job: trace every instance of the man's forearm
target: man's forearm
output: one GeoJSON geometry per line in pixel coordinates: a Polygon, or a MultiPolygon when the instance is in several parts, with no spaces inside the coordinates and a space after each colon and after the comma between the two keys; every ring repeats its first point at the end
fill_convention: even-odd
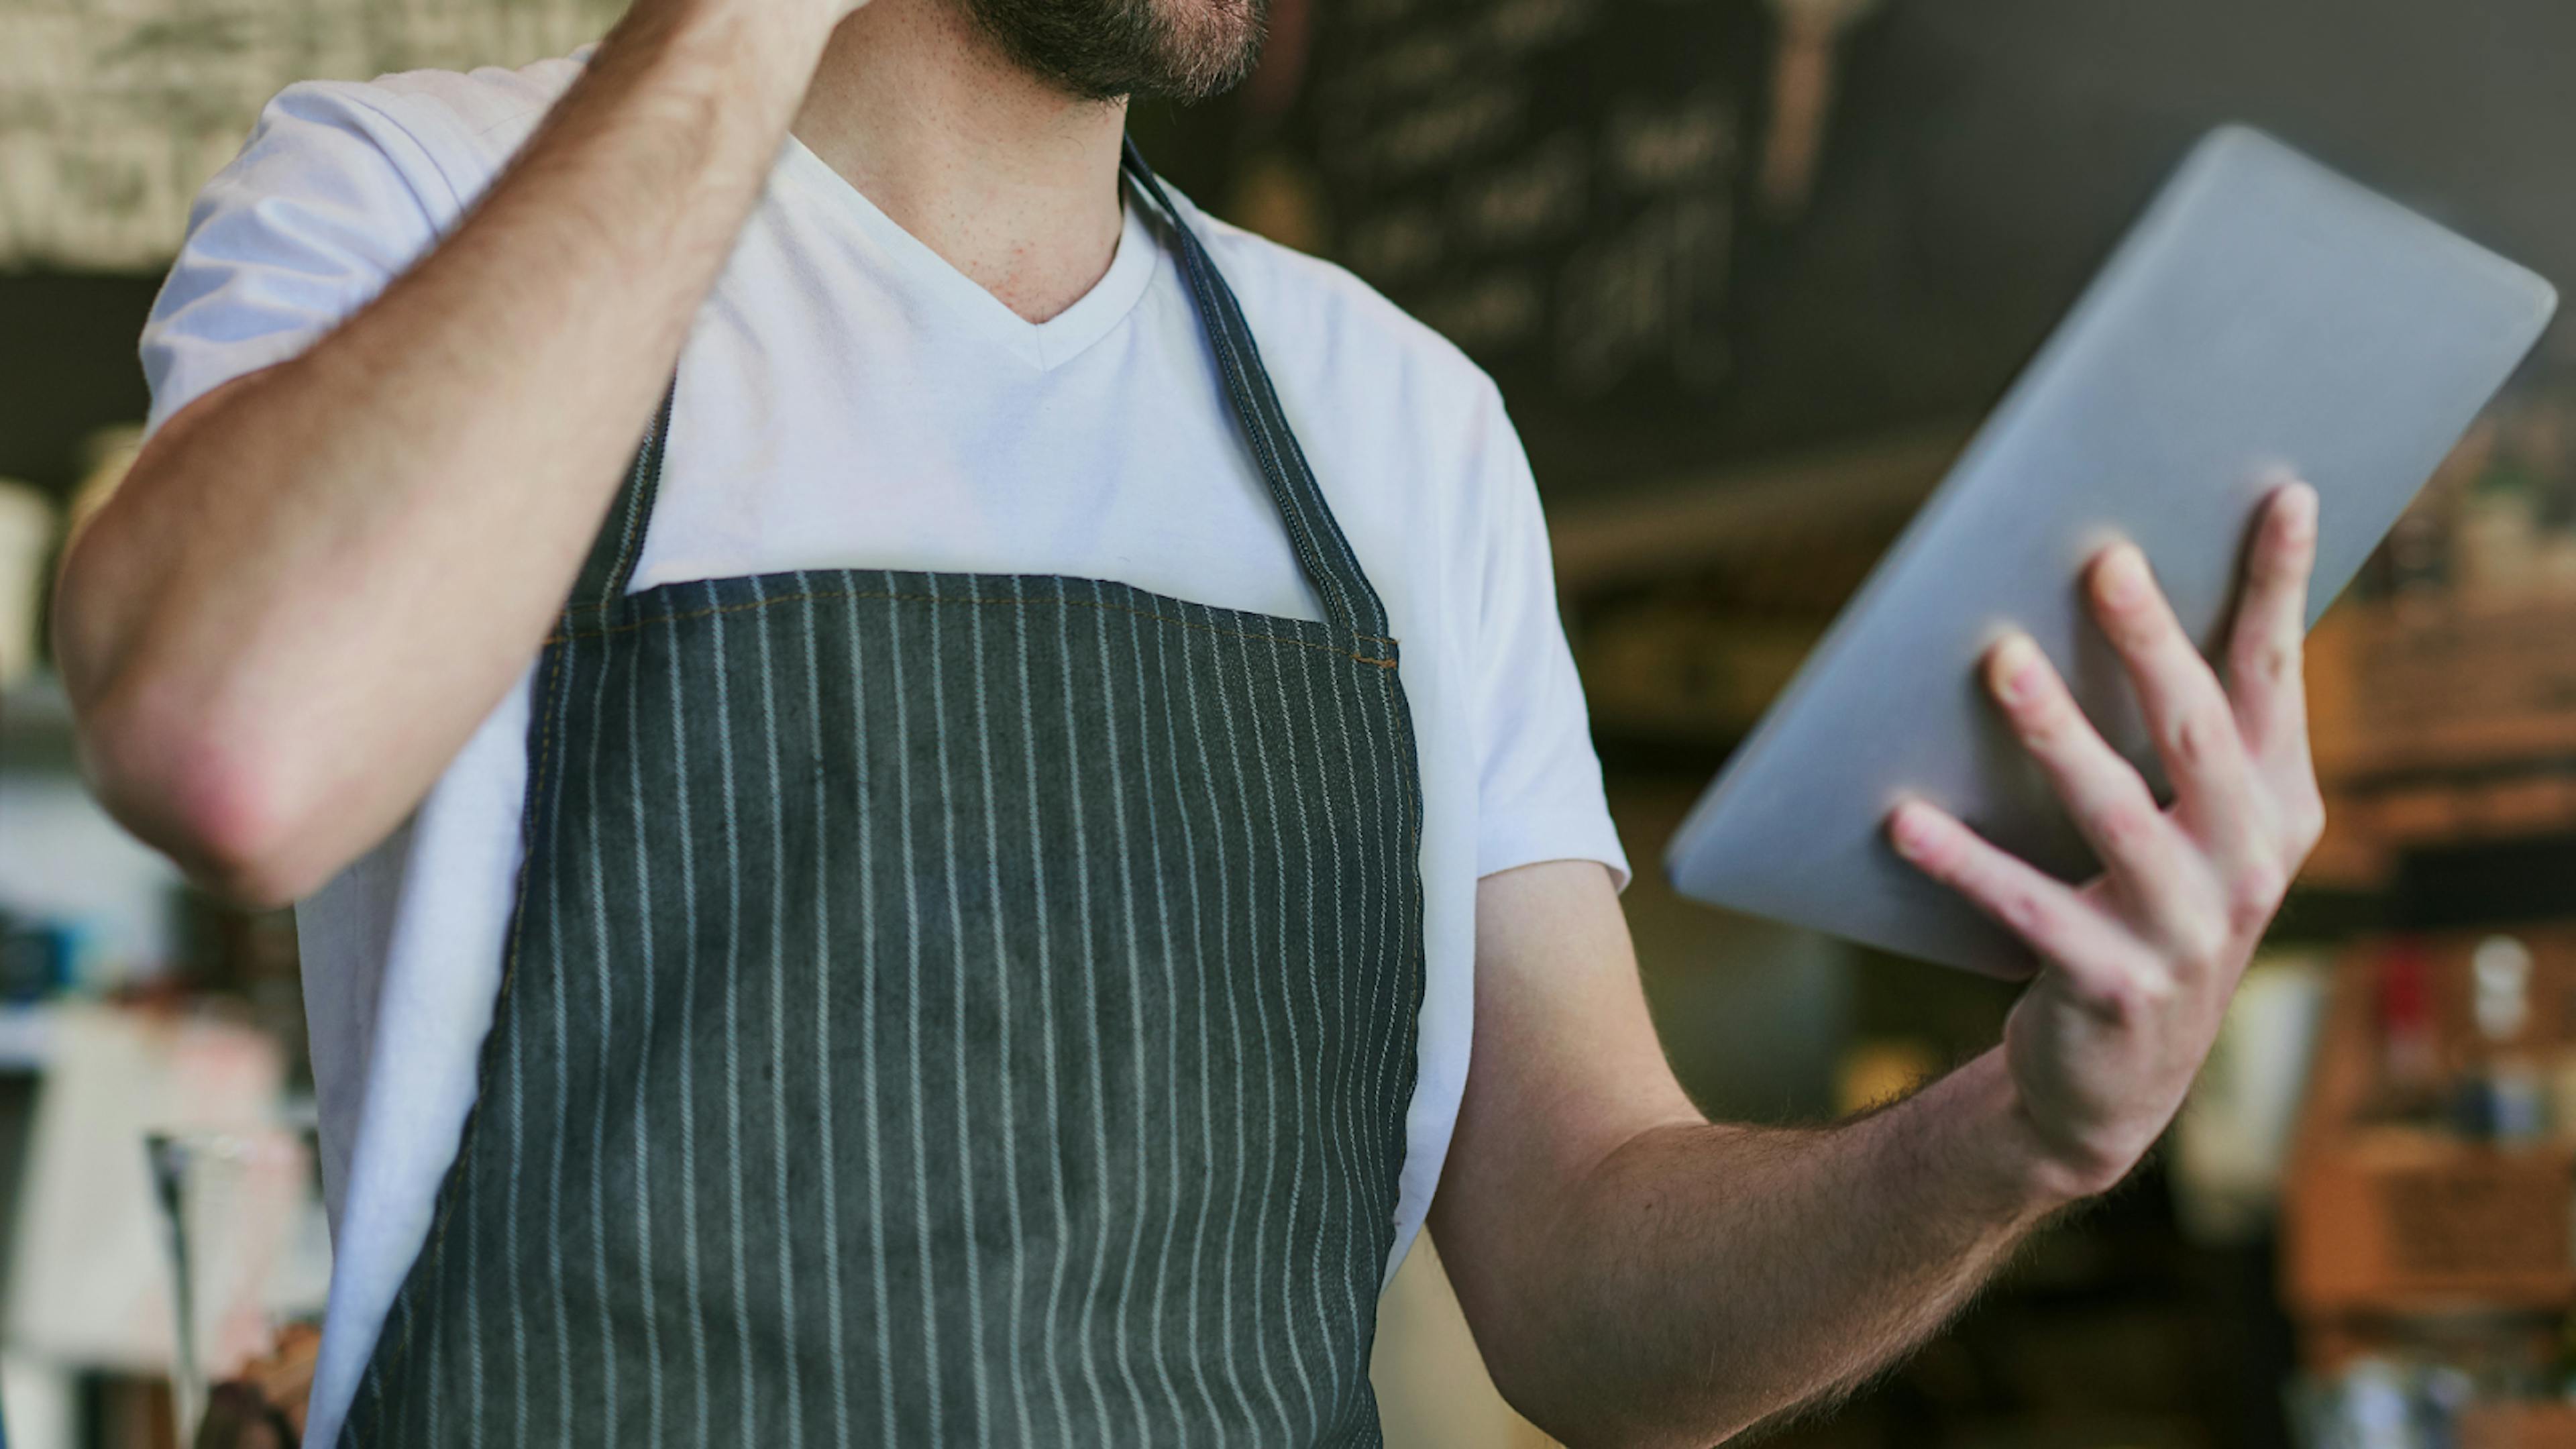
{"type": "Polygon", "coordinates": [[[1829,1129],[1791,1130],[1684,1124],[1650,1129],[1608,1154],[1522,1246],[1538,1297],[1510,1317],[1532,1325],[1524,1343],[1484,1345],[1528,1413],[1571,1443],[1705,1444],[1855,1383],[1935,1329],[1985,1280],[2019,1238],[2061,1198],[2029,1171],[2012,1122],[2011,1089],[1999,1055],[1990,1053],[1888,1110],[1829,1129]]]}
{"type": "Polygon", "coordinates": [[[299,895],[398,822],[515,679],[544,633],[669,373],[688,325],[763,185],[829,26],[815,7],[776,0],[657,0],[628,16],[512,167],[454,233],[383,295],[301,357],[217,390],[167,425],[65,561],[57,647],[96,783],[129,824],[221,887],[275,900],[299,895]]]}
{"type": "Polygon", "coordinates": [[[1688,1104],[1660,1054],[1610,876],[1584,861],[1545,862],[1487,875],[1477,889],[1476,1055],[1431,1219],[1471,1326],[1508,1398],[1569,1442],[1707,1443],[1852,1383],[1932,1329],[1991,1271],[2013,1240],[2053,1207],[2112,1187],[2171,1121],[2208,1053],[2240,975],[2322,825],[2299,670],[2316,536],[2316,494],[2292,484],[2267,503],[2228,649],[2232,694],[2183,629],[2134,546],[2112,546],[2090,564],[2085,587],[2098,623],[2128,670],[2178,796],[2170,809],[2084,718],[2065,682],[2027,636],[2007,636],[1982,662],[1988,692],[2107,865],[2102,878],[2072,886],[2009,854],[1929,802],[1908,799],[1891,813],[1890,843],[1901,857],[1973,901],[2028,945],[2038,966],[2007,1018],[2002,1045],[1891,1110],[1829,1130],[1800,1134],[1711,1126],[1688,1104]]]}

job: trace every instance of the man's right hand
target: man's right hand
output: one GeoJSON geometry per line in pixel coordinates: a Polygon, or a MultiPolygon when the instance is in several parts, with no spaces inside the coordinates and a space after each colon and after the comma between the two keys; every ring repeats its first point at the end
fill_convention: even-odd
{"type": "Polygon", "coordinates": [[[672,368],[689,325],[759,196],[831,30],[856,7],[850,0],[643,0],[606,40],[512,165],[428,253],[302,355],[213,389],[167,420],[111,500],[67,548],[55,612],[56,654],[77,715],[84,765],[107,808],[211,888],[259,904],[306,895],[408,814],[537,652],[672,368]]]}

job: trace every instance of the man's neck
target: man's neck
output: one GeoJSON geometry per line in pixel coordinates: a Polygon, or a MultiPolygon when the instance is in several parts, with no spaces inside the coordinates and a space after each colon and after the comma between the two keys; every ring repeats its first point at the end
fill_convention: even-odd
{"type": "Polygon", "coordinates": [[[1124,103],[1083,102],[1067,96],[1015,65],[953,0],[874,0],[844,22],[831,39],[792,131],[798,138],[899,225],[1027,320],[1044,321],[1072,305],[1106,273],[1122,229],[1118,165],[1125,115],[1124,103]]]}

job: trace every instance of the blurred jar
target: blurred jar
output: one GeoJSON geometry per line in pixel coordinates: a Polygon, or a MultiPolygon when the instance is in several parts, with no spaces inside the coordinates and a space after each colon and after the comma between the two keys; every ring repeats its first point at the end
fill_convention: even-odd
{"type": "Polygon", "coordinates": [[[2455,524],[2452,541],[2454,573],[2463,596],[2496,601],[2524,596],[2535,588],[2541,576],[2542,544],[2537,495],[2531,477],[2516,463],[2502,462],[2488,471],[2465,501],[2455,524]]]}
{"type": "Polygon", "coordinates": [[[172,1381],[177,1443],[194,1443],[212,1384],[233,1378],[278,1346],[281,1332],[298,1323],[318,1320],[328,1292],[329,1252],[310,1131],[287,1127],[150,1133],[145,1144],[172,1277],[173,1345],[172,1381]]]}

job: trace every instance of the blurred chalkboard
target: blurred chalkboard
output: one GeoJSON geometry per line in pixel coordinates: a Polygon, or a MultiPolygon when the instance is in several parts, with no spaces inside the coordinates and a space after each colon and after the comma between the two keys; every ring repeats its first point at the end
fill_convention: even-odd
{"type": "MultiPolygon", "coordinates": [[[[1772,7],[1743,0],[1317,0],[1273,0],[1308,36],[1292,49],[1294,103],[1277,116],[1139,117],[1150,150],[1222,212],[1246,173],[1289,155],[1312,181],[1317,246],[1453,337],[1500,379],[1546,490],[1559,499],[1658,486],[1751,460],[1971,421],[1997,398],[2170,168],[2202,132],[2229,119],[2256,124],[2569,286],[2576,280],[2576,11],[2566,0],[2084,0],[1884,0],[1843,39],[1812,200],[1790,216],[1759,212],[1746,185],[1764,148],[1775,38],[1772,7]]],[[[2569,324],[2543,342],[2537,369],[2576,366],[2569,324]]]]}
{"type": "Polygon", "coordinates": [[[1580,400],[1715,397],[1732,373],[1727,308],[1753,62],[1760,58],[1760,7],[1742,0],[1349,0],[1321,12],[1311,90],[1313,158],[1338,257],[1392,298],[1460,344],[1518,394],[1580,400]]]}

